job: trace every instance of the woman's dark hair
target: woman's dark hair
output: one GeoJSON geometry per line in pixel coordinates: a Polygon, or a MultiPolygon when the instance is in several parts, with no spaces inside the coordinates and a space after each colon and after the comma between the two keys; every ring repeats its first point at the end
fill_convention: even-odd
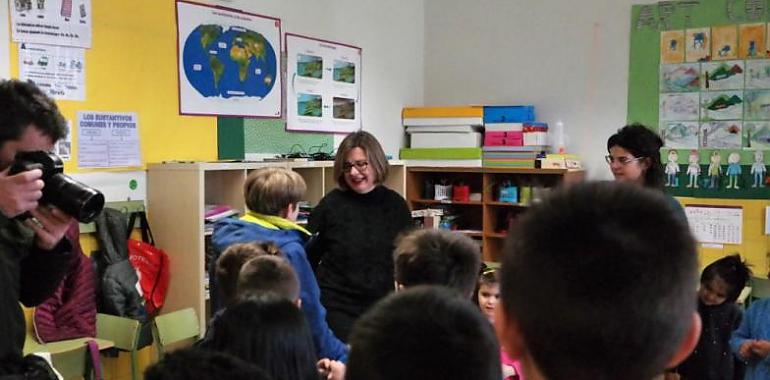
{"type": "Polygon", "coordinates": [[[304,315],[296,305],[290,301],[271,294],[267,294],[256,297],[248,298],[227,308],[220,318],[216,320],[211,341],[205,347],[233,355],[256,365],[268,372],[274,379],[291,380],[318,380],[319,376],[316,367],[317,360],[311,333],[304,315]]]}
{"type": "Polygon", "coordinates": [[[716,277],[721,278],[730,288],[726,298],[726,302],[735,302],[748,281],[752,272],[745,262],[741,258],[739,254],[736,254],[724,257],[708,265],[703,271],[701,275],[701,283],[706,283],[711,281],[716,277]]]}
{"type": "Polygon", "coordinates": [[[647,187],[662,189],[664,182],[664,169],[660,159],[660,149],[663,145],[662,139],[653,131],[644,125],[637,123],[633,123],[620,129],[607,140],[607,148],[608,152],[613,146],[618,146],[630,152],[634,157],[648,159],[649,166],[644,173],[644,185],[647,187]]]}

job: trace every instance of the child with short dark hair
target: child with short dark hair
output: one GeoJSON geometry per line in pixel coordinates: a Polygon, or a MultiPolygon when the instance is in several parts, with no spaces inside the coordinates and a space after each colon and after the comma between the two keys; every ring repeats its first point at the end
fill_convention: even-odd
{"type": "Polygon", "coordinates": [[[282,254],[277,245],[271,242],[250,242],[248,243],[238,243],[227,247],[215,263],[216,280],[218,284],[224,307],[233,303],[236,299],[238,294],[237,289],[240,273],[245,263],[257,257],[267,255],[276,256],[282,254]]]}
{"type": "Polygon", "coordinates": [[[683,361],[696,345],[700,331],[700,319],[696,311],[697,255],[695,241],[686,222],[682,220],[660,191],[614,182],[572,184],[559,189],[544,201],[534,206],[523,215],[505,252],[500,273],[501,301],[496,320],[499,337],[508,354],[521,361],[527,380],[585,380],[604,379],[649,380],[683,361]]]}
{"type": "Polygon", "coordinates": [[[434,229],[419,229],[406,234],[398,240],[394,254],[394,272],[397,289],[419,285],[439,285],[446,286],[466,298],[471,298],[476,284],[478,272],[481,264],[479,246],[471,238],[459,233],[434,229]]]}
{"type": "MultiPolygon", "coordinates": [[[[497,275],[497,269],[489,267],[482,263],[482,270],[472,299],[493,326],[495,323],[495,311],[499,303],[500,292],[499,287],[499,281],[497,275]]],[[[501,348],[500,355],[504,380],[524,380],[520,363],[512,359],[501,348]]]]}
{"type": "Polygon", "coordinates": [[[376,304],[356,322],[350,339],[351,351],[345,380],[388,380],[392,379],[407,380],[502,380],[498,343],[492,327],[468,300],[457,296],[457,292],[442,286],[421,285],[391,295],[376,304]]]}
{"type": "Polygon", "coordinates": [[[299,303],[299,283],[296,274],[290,264],[283,258],[279,256],[260,256],[252,259],[245,263],[240,272],[237,287],[237,291],[239,298],[246,298],[263,294],[271,293],[295,303],[299,303]]]}
{"type": "Polygon", "coordinates": [[[270,241],[278,245],[284,258],[290,263],[300,281],[300,296],[302,307],[313,335],[313,340],[319,357],[346,361],[348,348],[334,335],[326,321],[326,310],[320,301],[320,291],[316,278],[308,261],[304,246],[311,235],[306,229],[295,223],[299,210],[298,204],[307,189],[304,180],[298,173],[286,168],[260,168],[250,173],[245,182],[244,189],[245,202],[248,209],[247,213],[239,219],[225,219],[217,222],[211,239],[216,251],[222,251],[231,244],[255,241],[270,241]]]}
{"type": "Polygon", "coordinates": [[[145,380],[186,380],[190,379],[209,380],[227,379],[232,380],[271,380],[270,376],[263,370],[257,366],[231,355],[215,351],[194,347],[176,350],[167,354],[158,362],[147,368],[144,375],[145,380]]]}
{"type": "Polygon", "coordinates": [[[750,276],[751,271],[741,259],[740,255],[736,254],[719,259],[709,265],[702,271],[700,286],[698,293],[698,311],[702,321],[702,331],[697,346],[691,355],[678,367],[677,372],[681,379],[705,380],[743,379],[744,367],[743,363],[732,354],[729,342],[733,331],[738,328],[742,317],[742,312],[735,303],[750,276]]]}

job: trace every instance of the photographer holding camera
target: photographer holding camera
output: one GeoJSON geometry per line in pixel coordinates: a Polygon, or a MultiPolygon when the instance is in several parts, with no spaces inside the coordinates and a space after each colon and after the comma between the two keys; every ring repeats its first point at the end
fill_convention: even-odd
{"type": "Polygon", "coordinates": [[[28,306],[34,306],[45,300],[54,291],[61,280],[72,256],[70,242],[62,237],[73,221],[73,217],[52,206],[39,203],[45,185],[42,169],[25,170],[15,174],[8,173],[18,152],[50,151],[56,141],[64,137],[68,133],[65,121],[54,101],[32,83],[15,80],[0,80],[0,374],[11,365],[21,360],[25,333],[25,319],[18,302],[28,306]],[[18,217],[26,213],[31,216],[22,220],[18,217]]]}

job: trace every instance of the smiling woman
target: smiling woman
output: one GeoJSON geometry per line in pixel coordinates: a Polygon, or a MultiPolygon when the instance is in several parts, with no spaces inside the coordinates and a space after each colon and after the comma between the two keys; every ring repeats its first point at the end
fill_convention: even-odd
{"type": "Polygon", "coordinates": [[[310,261],[317,266],[316,272],[321,292],[321,301],[327,309],[327,322],[340,340],[346,341],[354,321],[375,302],[393,290],[393,263],[392,254],[396,236],[411,225],[411,215],[404,199],[396,192],[382,185],[388,174],[388,164],[381,146],[374,136],[367,132],[359,131],[347,136],[339,146],[334,165],[334,175],[339,187],[325,196],[311,214],[309,222],[309,230],[318,233],[318,238],[308,252],[310,261]]]}

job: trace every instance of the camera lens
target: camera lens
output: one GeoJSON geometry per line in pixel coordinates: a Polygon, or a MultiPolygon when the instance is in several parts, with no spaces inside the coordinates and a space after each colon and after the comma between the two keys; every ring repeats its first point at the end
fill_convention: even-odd
{"type": "Polygon", "coordinates": [[[105,200],[103,194],[97,190],[73,179],[67,175],[59,173],[54,175],[47,181],[43,190],[43,201],[52,204],[56,206],[66,213],[73,216],[81,223],[88,223],[92,221],[96,215],[100,213],[104,206],[105,200]]]}

